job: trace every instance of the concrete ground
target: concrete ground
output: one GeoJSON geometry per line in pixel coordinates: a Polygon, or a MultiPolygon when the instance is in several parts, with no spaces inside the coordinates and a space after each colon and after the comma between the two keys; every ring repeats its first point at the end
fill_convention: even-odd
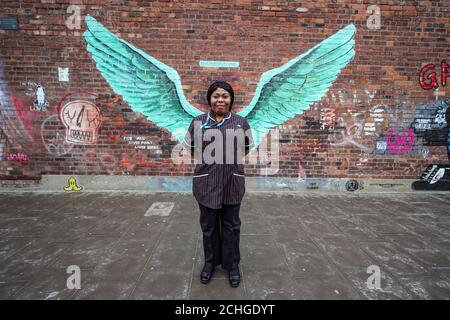
{"type": "Polygon", "coordinates": [[[203,262],[203,256],[198,206],[191,194],[185,193],[0,193],[0,299],[287,299],[450,299],[450,193],[394,193],[390,194],[370,193],[247,193],[242,204],[241,253],[242,282],[238,288],[231,288],[225,272],[219,267],[208,285],[200,284],[199,275],[203,262]],[[80,289],[77,289],[76,275],[80,275],[80,289]]]}

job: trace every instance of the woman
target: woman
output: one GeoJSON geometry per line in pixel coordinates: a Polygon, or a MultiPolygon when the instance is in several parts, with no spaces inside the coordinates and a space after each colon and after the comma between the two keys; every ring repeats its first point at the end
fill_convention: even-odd
{"type": "Polygon", "coordinates": [[[209,282],[216,266],[221,264],[223,268],[229,272],[229,280],[232,287],[239,287],[240,279],[239,263],[240,259],[239,243],[241,222],[239,216],[240,204],[245,192],[244,168],[242,159],[248,153],[253,141],[248,123],[243,117],[231,112],[234,99],[234,91],[229,83],[222,81],[216,81],[208,88],[207,99],[211,111],[194,118],[190,126],[184,142],[186,147],[191,148],[191,152],[195,155],[196,165],[193,178],[193,193],[200,206],[200,223],[203,235],[204,258],[205,262],[200,277],[201,282],[205,284],[209,282]]]}

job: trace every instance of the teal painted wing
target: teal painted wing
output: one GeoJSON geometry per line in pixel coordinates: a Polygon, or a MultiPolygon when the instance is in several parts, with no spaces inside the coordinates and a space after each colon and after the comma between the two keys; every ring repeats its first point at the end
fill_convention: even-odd
{"type": "Polygon", "coordinates": [[[309,106],[323,97],[337,77],[341,70],[351,61],[355,54],[354,48],[354,37],[356,30],[352,23],[303,54],[291,60],[283,66],[267,71],[262,75],[254,96],[250,104],[238,114],[246,118],[252,130],[254,139],[254,145],[256,148],[269,130],[304,112],[309,106]]]}
{"type": "Polygon", "coordinates": [[[111,33],[91,16],[86,16],[87,30],[83,35],[88,44],[87,49],[92,55],[98,69],[115,92],[123,96],[124,100],[129,104],[133,111],[142,113],[155,124],[168,130],[181,142],[193,118],[203,112],[188,103],[182,91],[180,78],[176,70],[168,66],[111,33]]]}

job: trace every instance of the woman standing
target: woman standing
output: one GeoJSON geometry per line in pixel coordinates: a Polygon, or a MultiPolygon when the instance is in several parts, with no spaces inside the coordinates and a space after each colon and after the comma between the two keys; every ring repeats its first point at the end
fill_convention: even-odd
{"type": "Polygon", "coordinates": [[[245,192],[245,183],[244,168],[242,159],[248,153],[253,142],[249,125],[243,117],[231,112],[234,99],[234,91],[229,83],[222,81],[215,81],[209,88],[207,94],[207,100],[210,107],[210,111],[194,118],[188,130],[184,143],[195,155],[196,165],[193,177],[193,194],[199,204],[200,212],[200,223],[203,235],[204,258],[205,262],[200,277],[201,282],[205,284],[209,282],[216,266],[221,264],[223,268],[229,272],[230,286],[237,287],[240,282],[240,273],[239,269],[240,255],[239,245],[241,221],[239,217],[240,205],[245,192]]]}

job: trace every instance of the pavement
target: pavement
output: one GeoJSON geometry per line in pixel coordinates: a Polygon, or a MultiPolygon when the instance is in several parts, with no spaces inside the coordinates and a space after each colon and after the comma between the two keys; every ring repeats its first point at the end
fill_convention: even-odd
{"type": "Polygon", "coordinates": [[[87,192],[57,193],[16,192],[0,194],[0,299],[177,299],[197,300],[222,299],[239,300],[274,299],[300,300],[307,299],[450,299],[450,192],[372,193],[321,193],[307,192],[289,193],[247,192],[241,208],[241,285],[237,288],[230,287],[226,272],[219,267],[208,285],[200,284],[199,276],[203,263],[203,249],[197,204],[190,193],[87,192]]]}

